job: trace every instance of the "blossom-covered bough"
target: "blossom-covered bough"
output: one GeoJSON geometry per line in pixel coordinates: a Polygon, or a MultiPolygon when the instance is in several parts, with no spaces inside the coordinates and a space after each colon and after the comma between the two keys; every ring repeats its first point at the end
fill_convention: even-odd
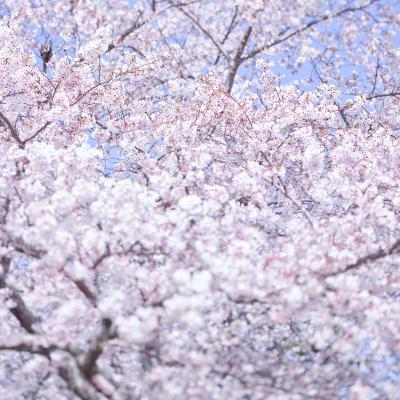
{"type": "Polygon", "coordinates": [[[37,399],[132,400],[169,399],[262,400],[396,399],[400,390],[399,371],[394,368],[400,361],[400,133],[399,116],[400,96],[399,7],[395,0],[306,1],[124,0],[1,0],[0,13],[0,398],[8,400],[37,399]],[[279,74],[284,71],[298,80],[287,84],[279,74]]]}

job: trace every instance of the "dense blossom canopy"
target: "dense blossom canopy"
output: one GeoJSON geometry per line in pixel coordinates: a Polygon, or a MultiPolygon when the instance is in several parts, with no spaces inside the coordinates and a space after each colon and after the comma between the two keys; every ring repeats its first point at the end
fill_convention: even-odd
{"type": "Polygon", "coordinates": [[[400,373],[390,366],[400,364],[400,94],[399,5],[393,0],[251,0],[0,0],[0,398],[6,400],[165,400],[255,400],[400,399],[400,373]]]}

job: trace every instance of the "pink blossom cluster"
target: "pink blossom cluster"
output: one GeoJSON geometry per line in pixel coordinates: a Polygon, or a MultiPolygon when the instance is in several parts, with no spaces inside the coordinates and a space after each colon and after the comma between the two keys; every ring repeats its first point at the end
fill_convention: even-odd
{"type": "Polygon", "coordinates": [[[0,4],[0,396],[4,400],[188,400],[253,400],[400,399],[400,373],[383,379],[375,367],[385,359],[400,363],[400,90],[399,9],[395,2],[379,0],[298,1],[192,0],[2,0],[0,4]],[[282,73],[298,78],[288,83],[282,73]]]}

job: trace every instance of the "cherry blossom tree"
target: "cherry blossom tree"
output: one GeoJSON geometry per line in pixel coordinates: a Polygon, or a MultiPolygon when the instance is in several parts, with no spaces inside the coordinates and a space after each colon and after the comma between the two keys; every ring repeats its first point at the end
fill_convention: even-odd
{"type": "Polygon", "coordinates": [[[381,370],[400,363],[400,112],[399,4],[393,0],[291,0],[135,0],[1,0],[0,13],[0,398],[7,400],[31,399],[90,400],[211,399],[215,400],[396,399],[400,390],[399,371],[383,374],[381,370]]]}

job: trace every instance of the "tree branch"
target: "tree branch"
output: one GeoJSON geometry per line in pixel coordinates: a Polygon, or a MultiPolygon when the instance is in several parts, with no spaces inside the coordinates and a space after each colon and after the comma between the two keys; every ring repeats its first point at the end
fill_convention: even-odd
{"type": "Polygon", "coordinates": [[[146,20],[140,23],[139,22],[139,21],[143,14],[143,11],[140,11],[138,16],[132,26],[124,31],[117,40],[116,43],[118,44],[111,43],[108,47],[107,52],[111,51],[124,41],[128,36],[145,25],[148,21],[146,20]]]}
{"type": "Polygon", "coordinates": [[[180,11],[186,16],[204,33],[210,40],[218,50],[220,54],[224,54],[223,55],[228,62],[229,62],[230,58],[229,54],[223,49],[222,44],[217,41],[211,34],[208,30],[203,27],[201,23],[188,12],[180,5],[177,5],[171,2],[171,4],[175,5],[179,11],[180,11]]]}
{"type": "Polygon", "coordinates": [[[358,259],[355,263],[347,265],[344,269],[332,272],[324,275],[325,278],[339,275],[353,270],[369,262],[378,260],[383,258],[394,254],[400,250],[400,238],[391,246],[387,250],[381,249],[373,253],[371,253],[358,259]]]}
{"type": "Polygon", "coordinates": [[[270,43],[265,44],[255,49],[248,54],[244,59],[247,60],[252,58],[262,52],[273,47],[278,45],[299,34],[320,23],[324,21],[335,19],[345,14],[353,12],[362,11],[380,0],[370,0],[366,5],[358,7],[349,7],[342,10],[336,13],[318,18],[291,32],[282,37],[276,39],[270,43]]]}
{"type": "Polygon", "coordinates": [[[386,93],[382,93],[369,96],[365,99],[369,100],[376,99],[376,98],[391,97],[395,97],[400,99],[400,92],[393,91],[393,92],[386,93]]]}
{"type": "Polygon", "coordinates": [[[242,55],[250,37],[252,29],[252,27],[249,27],[246,32],[243,38],[235,55],[233,62],[233,64],[228,75],[227,88],[227,92],[231,94],[231,92],[236,75],[239,68],[245,59],[242,58],[242,55]]]}
{"type": "Polygon", "coordinates": [[[11,293],[10,298],[16,305],[11,306],[9,310],[13,315],[19,322],[22,328],[27,332],[31,334],[35,333],[33,326],[39,319],[35,317],[31,311],[29,310],[24,301],[18,292],[18,290],[11,285],[7,284],[6,280],[11,260],[10,258],[2,258],[1,262],[3,269],[3,273],[0,277],[0,289],[8,289],[11,293]]]}
{"type": "Polygon", "coordinates": [[[82,400],[101,400],[107,398],[99,392],[93,385],[91,382],[87,381],[83,375],[75,358],[67,353],[62,353],[63,359],[57,369],[58,371],[58,375],[63,379],[67,386],[69,390],[79,397],[82,400]]]}
{"type": "MultiPolygon", "coordinates": [[[[221,43],[222,46],[228,38],[230,34],[234,28],[237,24],[235,24],[238,13],[238,6],[235,6],[235,11],[230,24],[224,37],[221,43]]],[[[219,53],[214,63],[214,65],[217,65],[220,58],[221,53],[219,53]]]]}
{"type": "MultiPolygon", "coordinates": [[[[170,9],[172,8],[184,6],[192,4],[197,3],[202,0],[195,0],[184,3],[177,4],[171,3],[170,6],[164,8],[157,12],[156,11],[156,4],[155,0],[154,0],[152,4],[152,10],[155,15],[139,23],[139,20],[143,14],[143,11],[140,11],[138,16],[136,20],[132,26],[124,31],[116,41],[116,43],[111,43],[108,47],[107,52],[109,52],[123,43],[126,38],[131,34],[170,9]]],[[[132,46],[128,46],[139,54],[144,57],[143,53],[139,51],[139,50],[132,46]]]]}
{"type": "Polygon", "coordinates": [[[96,363],[98,359],[101,355],[103,351],[106,341],[113,337],[114,337],[112,330],[112,321],[108,318],[103,318],[101,321],[101,325],[100,330],[88,352],[86,354],[81,366],[82,373],[84,374],[87,379],[91,379],[97,371],[96,363]]]}
{"type": "Polygon", "coordinates": [[[5,115],[0,111],[0,117],[4,122],[10,133],[12,137],[18,144],[20,148],[24,148],[25,144],[21,139],[16,129],[5,115]]]}
{"type": "Polygon", "coordinates": [[[48,121],[40,128],[30,137],[24,140],[23,141],[23,145],[24,145],[31,140],[35,138],[49,126],[52,123],[48,121]]]}

